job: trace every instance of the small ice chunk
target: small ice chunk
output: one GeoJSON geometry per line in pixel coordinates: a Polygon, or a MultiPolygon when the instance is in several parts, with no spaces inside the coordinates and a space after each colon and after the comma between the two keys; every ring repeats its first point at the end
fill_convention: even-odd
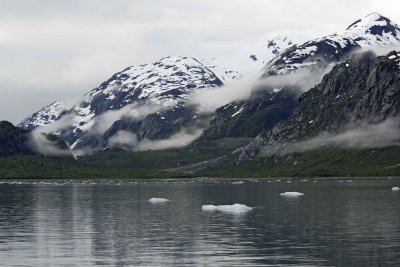
{"type": "Polygon", "coordinates": [[[244,184],[244,182],[242,181],[234,181],[236,182],[232,182],[232,184],[237,185],[244,184]]]}
{"type": "Polygon", "coordinates": [[[221,211],[227,213],[231,213],[236,214],[245,213],[251,210],[252,210],[252,208],[245,205],[236,203],[237,204],[229,205],[217,205],[219,206],[213,205],[203,205],[202,207],[202,211],[221,211]]]}
{"type": "Polygon", "coordinates": [[[152,198],[148,200],[149,202],[154,203],[164,203],[170,201],[169,199],[161,198],[152,198]]]}
{"type": "Polygon", "coordinates": [[[295,192],[283,192],[285,193],[281,193],[280,196],[289,197],[294,197],[303,196],[304,194],[305,193],[295,192]]]}
{"type": "Polygon", "coordinates": [[[346,67],[349,67],[350,66],[347,62],[346,65],[346,67]]]}
{"type": "Polygon", "coordinates": [[[392,187],[392,191],[400,191],[400,188],[398,187],[392,187]]]}

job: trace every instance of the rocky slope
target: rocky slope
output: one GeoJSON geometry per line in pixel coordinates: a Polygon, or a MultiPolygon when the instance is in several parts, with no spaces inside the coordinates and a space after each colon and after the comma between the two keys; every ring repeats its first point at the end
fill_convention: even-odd
{"type": "MultiPolygon", "coordinates": [[[[253,158],[261,152],[278,152],[285,149],[285,143],[294,143],[305,140],[308,138],[317,136],[322,133],[340,134],[351,126],[363,129],[371,129],[367,125],[376,125],[391,119],[396,120],[400,114],[400,52],[394,51],[384,56],[377,56],[371,52],[358,54],[334,67],[323,79],[321,83],[302,95],[298,106],[287,120],[281,122],[271,129],[264,131],[251,142],[240,157],[241,161],[253,158]]],[[[393,135],[398,133],[394,127],[393,135]]],[[[386,134],[385,130],[377,133],[386,134]]],[[[388,136],[381,135],[382,140],[388,136]]],[[[357,135],[364,138],[369,136],[357,135]]],[[[395,140],[396,136],[389,136],[395,140]]],[[[351,139],[352,135],[345,137],[351,139]]]]}
{"type": "Polygon", "coordinates": [[[236,101],[219,108],[215,112],[214,116],[209,125],[197,142],[200,143],[205,141],[223,138],[252,137],[256,137],[262,130],[271,128],[281,121],[287,119],[297,105],[298,91],[295,87],[287,87],[283,88],[265,88],[252,94],[248,100],[236,101]]]}

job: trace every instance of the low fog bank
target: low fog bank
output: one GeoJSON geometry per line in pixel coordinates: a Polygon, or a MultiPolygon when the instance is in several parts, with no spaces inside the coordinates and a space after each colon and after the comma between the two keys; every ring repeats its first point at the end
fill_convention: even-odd
{"type": "Polygon", "coordinates": [[[334,64],[327,64],[323,67],[319,66],[309,66],[284,74],[267,76],[262,78],[263,72],[261,72],[251,75],[244,76],[221,87],[217,88],[203,88],[195,90],[189,99],[189,103],[198,106],[203,113],[212,113],[218,108],[235,101],[248,99],[254,91],[280,89],[286,87],[297,91],[299,95],[307,91],[314,86],[320,83],[324,75],[328,73],[333,68],[334,64]]]}
{"type": "Polygon", "coordinates": [[[148,139],[138,140],[136,134],[126,131],[120,131],[110,138],[108,142],[109,147],[114,148],[121,148],[134,151],[159,150],[167,149],[172,148],[179,148],[184,147],[190,144],[202,134],[203,129],[183,129],[178,132],[174,134],[167,138],[158,140],[150,140],[148,139]]]}
{"type": "Polygon", "coordinates": [[[343,147],[355,149],[378,148],[400,145],[400,118],[392,118],[378,124],[360,125],[350,124],[345,127],[344,130],[338,133],[332,133],[324,132],[317,136],[303,141],[279,144],[266,147],[262,152],[262,156],[270,156],[275,155],[282,156],[295,153],[300,153],[318,149],[320,148],[332,146],[337,147],[343,147]]]}
{"type": "Polygon", "coordinates": [[[72,156],[72,155],[71,151],[67,148],[61,148],[59,144],[58,146],[57,141],[55,141],[49,140],[48,136],[45,134],[41,133],[37,131],[32,131],[29,136],[28,145],[35,151],[45,156],[72,156]]]}

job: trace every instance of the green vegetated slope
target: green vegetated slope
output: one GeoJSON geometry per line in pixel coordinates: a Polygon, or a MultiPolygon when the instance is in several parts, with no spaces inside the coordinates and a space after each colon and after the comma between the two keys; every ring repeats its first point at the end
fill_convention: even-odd
{"type": "Polygon", "coordinates": [[[173,149],[154,151],[145,151],[137,152],[122,150],[108,150],[81,157],[76,160],[69,157],[45,157],[34,155],[17,155],[9,157],[0,157],[0,178],[58,178],[62,179],[77,178],[150,178],[193,177],[197,174],[178,171],[172,169],[184,165],[189,165],[201,161],[229,154],[238,148],[248,143],[248,138],[241,138],[217,140],[198,148],[191,146],[179,149],[173,149]]]}
{"type": "Polygon", "coordinates": [[[169,172],[158,170],[129,167],[124,168],[110,167],[105,166],[103,167],[90,165],[69,159],[65,158],[52,158],[36,156],[18,155],[19,156],[6,157],[0,158],[0,178],[5,179],[20,179],[40,178],[51,179],[79,179],[102,178],[155,178],[186,177],[186,174],[175,172],[169,172]]]}
{"type": "Polygon", "coordinates": [[[200,173],[204,175],[234,177],[311,177],[356,176],[396,176],[400,175],[400,147],[393,147],[374,149],[359,149],[335,148],[331,147],[280,157],[273,156],[269,157],[260,157],[254,160],[245,162],[238,164],[234,161],[230,161],[215,167],[204,170],[200,173]]]}
{"type": "Polygon", "coordinates": [[[4,158],[0,158],[0,178],[58,178],[62,179],[85,178],[170,178],[206,176],[213,177],[254,177],[258,178],[279,177],[318,177],[341,176],[400,176],[400,147],[390,147],[377,149],[359,150],[340,148],[327,148],[281,157],[268,157],[242,163],[238,165],[235,156],[228,157],[214,164],[206,165],[192,172],[190,168],[179,170],[179,168],[167,170],[183,163],[195,163],[195,157],[199,160],[207,156],[198,154],[186,161],[183,157],[187,153],[187,149],[162,151],[135,152],[119,151],[109,151],[100,155],[95,162],[87,158],[75,161],[67,158],[49,158],[34,156],[16,156],[4,158]]]}

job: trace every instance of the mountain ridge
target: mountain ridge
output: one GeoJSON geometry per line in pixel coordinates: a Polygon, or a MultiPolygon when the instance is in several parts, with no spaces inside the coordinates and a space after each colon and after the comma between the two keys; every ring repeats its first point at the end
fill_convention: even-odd
{"type": "MultiPolygon", "coordinates": [[[[293,73],[298,74],[305,70],[315,77],[322,77],[327,68],[344,60],[358,49],[391,45],[399,45],[400,31],[399,27],[388,19],[377,13],[373,13],[353,23],[341,34],[334,34],[310,40],[302,44],[293,43],[287,38],[282,36],[266,43],[275,56],[266,65],[261,75],[262,80],[266,79],[264,83],[251,93],[249,99],[239,100],[222,106],[213,114],[204,115],[200,108],[187,103],[191,91],[201,88],[216,89],[238,78],[239,74],[233,70],[220,71],[220,66],[213,66],[191,57],[166,57],[154,63],[129,67],[117,73],[87,94],[79,103],[71,108],[55,112],[47,119],[50,125],[62,124],[61,129],[51,130],[66,142],[74,149],[108,149],[108,140],[120,132],[129,132],[141,140],[164,140],[184,129],[205,129],[199,140],[220,138],[243,137],[255,137],[261,132],[269,130],[281,121],[286,120],[297,106],[299,95],[310,87],[297,89],[300,77],[281,86],[268,84],[268,78],[282,76],[293,73]],[[67,120],[73,121],[65,126],[67,120]]],[[[35,113],[42,116],[41,127],[44,123],[46,111],[35,113]]],[[[34,126],[22,123],[20,126],[27,128],[34,126]]],[[[250,55],[250,60],[258,60],[250,55]]],[[[35,121],[33,115],[31,121],[35,121]]]]}

